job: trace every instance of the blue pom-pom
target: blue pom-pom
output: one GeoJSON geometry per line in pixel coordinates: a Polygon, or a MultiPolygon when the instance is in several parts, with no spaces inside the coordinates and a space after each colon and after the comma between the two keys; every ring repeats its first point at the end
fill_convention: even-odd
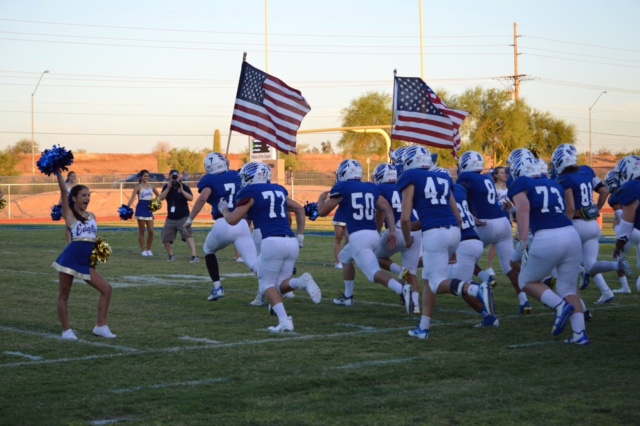
{"type": "Polygon", "coordinates": [[[122,204],[122,205],[118,210],[119,215],[121,220],[128,220],[132,218],[134,213],[134,210],[126,204],[122,204]]]}
{"type": "Polygon", "coordinates": [[[309,218],[311,221],[315,221],[318,217],[319,216],[317,203],[311,203],[307,202],[304,206],[305,216],[309,218]]]}
{"type": "Polygon", "coordinates": [[[51,150],[47,149],[42,153],[40,158],[37,162],[37,166],[40,171],[48,176],[55,173],[58,169],[64,171],[68,170],[69,165],[73,164],[74,158],[72,151],[68,151],[63,147],[58,147],[55,144],[51,150]]]}
{"type": "Polygon", "coordinates": [[[54,205],[51,212],[51,217],[53,221],[57,221],[61,220],[63,212],[61,203],[57,205],[54,205]]]}

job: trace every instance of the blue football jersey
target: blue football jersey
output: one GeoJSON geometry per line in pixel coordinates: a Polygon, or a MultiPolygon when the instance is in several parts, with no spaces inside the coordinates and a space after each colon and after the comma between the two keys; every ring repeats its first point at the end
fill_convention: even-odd
{"type": "Polygon", "coordinates": [[[461,241],[472,239],[479,239],[478,235],[475,230],[475,220],[469,209],[467,199],[467,190],[461,185],[455,184],[453,187],[454,198],[457,204],[458,210],[462,219],[461,224],[461,241]]]}
{"type": "Polygon", "coordinates": [[[578,172],[558,175],[556,181],[562,186],[564,190],[571,190],[574,200],[575,210],[577,211],[584,207],[590,206],[594,204],[593,197],[593,193],[594,189],[593,184],[593,176],[595,176],[585,172],[580,171],[578,172]]]}
{"type": "Polygon", "coordinates": [[[393,211],[394,215],[394,223],[397,223],[400,219],[402,208],[402,199],[395,182],[388,183],[384,183],[377,185],[381,196],[385,198],[390,205],[393,211]]]}
{"type": "Polygon", "coordinates": [[[543,179],[521,176],[514,181],[508,190],[508,195],[510,199],[521,192],[525,192],[529,201],[530,205],[529,223],[532,234],[542,229],[553,229],[568,226],[572,226],[572,222],[564,213],[565,209],[564,198],[564,189],[556,182],[550,179],[543,179]]]}
{"type": "Polygon", "coordinates": [[[286,189],[278,184],[266,183],[258,183],[248,185],[241,189],[237,196],[237,205],[239,206],[253,199],[253,204],[248,213],[247,218],[253,221],[253,226],[261,231],[263,239],[275,236],[295,236],[291,228],[287,206],[287,201],[288,193],[286,189]]]}
{"type": "Polygon", "coordinates": [[[398,188],[401,192],[407,187],[412,184],[414,185],[414,192],[413,207],[417,213],[422,225],[422,231],[440,227],[458,226],[457,220],[450,206],[449,201],[454,183],[448,175],[423,169],[410,169],[404,171],[397,183],[398,188]]]}
{"type": "MultiPolygon", "coordinates": [[[[615,194],[620,205],[624,207],[631,204],[635,201],[640,199],[640,180],[631,180],[622,185],[616,192],[615,194]]],[[[636,209],[636,214],[634,222],[634,228],[640,229],[640,208],[636,209]]]]}
{"type": "Polygon", "coordinates": [[[596,176],[595,172],[594,171],[591,167],[586,165],[583,165],[579,167],[579,171],[587,174],[591,177],[592,181],[593,190],[598,191],[600,187],[604,186],[604,184],[600,178],[596,176]]]}
{"type": "Polygon", "coordinates": [[[499,203],[496,189],[493,181],[490,176],[481,174],[476,172],[462,172],[458,177],[456,183],[462,185],[467,191],[467,199],[472,212],[478,219],[494,219],[504,217],[504,214],[499,203]]]}
{"type": "Polygon", "coordinates": [[[211,188],[211,193],[206,202],[212,206],[212,215],[215,220],[223,217],[218,209],[218,205],[221,199],[227,200],[229,210],[235,209],[235,197],[240,188],[240,179],[237,171],[228,171],[217,174],[206,174],[200,179],[197,186],[199,194],[206,188],[211,188]]]}
{"type": "Polygon", "coordinates": [[[362,182],[358,180],[349,180],[339,182],[330,190],[330,198],[338,198],[342,197],[338,208],[343,212],[347,230],[350,234],[362,230],[376,230],[376,203],[380,194],[376,185],[369,182],[362,182]]]}
{"type": "Polygon", "coordinates": [[[608,205],[613,208],[614,208],[620,205],[620,203],[617,196],[617,192],[615,193],[611,193],[608,198],[608,205]]]}

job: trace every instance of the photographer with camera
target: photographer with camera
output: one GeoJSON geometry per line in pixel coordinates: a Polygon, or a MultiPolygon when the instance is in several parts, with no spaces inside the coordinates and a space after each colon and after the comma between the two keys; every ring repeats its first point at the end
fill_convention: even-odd
{"type": "Polygon", "coordinates": [[[198,263],[199,259],[196,253],[195,243],[191,234],[183,229],[183,226],[189,216],[190,212],[188,202],[194,199],[192,192],[189,186],[182,182],[179,178],[179,172],[176,170],[171,170],[169,183],[164,184],[158,200],[166,200],[168,215],[162,233],[162,238],[163,244],[168,254],[167,262],[174,262],[176,257],[173,252],[173,242],[178,232],[180,232],[182,240],[186,243],[191,252],[191,258],[190,263],[198,263]]]}

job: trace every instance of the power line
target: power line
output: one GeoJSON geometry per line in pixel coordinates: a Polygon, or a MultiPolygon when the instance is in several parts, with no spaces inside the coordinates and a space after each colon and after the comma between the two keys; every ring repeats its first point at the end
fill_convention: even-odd
{"type": "Polygon", "coordinates": [[[616,66],[632,68],[640,68],[640,66],[637,66],[621,64],[610,63],[595,61],[567,58],[550,56],[546,55],[542,55],[526,53],[521,53],[528,56],[539,57],[569,61],[589,63],[616,66]]]}
{"type": "Polygon", "coordinates": [[[603,49],[623,51],[630,52],[640,53],[640,50],[628,49],[608,46],[596,45],[576,42],[566,41],[546,38],[533,36],[523,35],[523,37],[527,37],[529,38],[555,42],[567,44],[578,45],[589,47],[601,48],[603,49]]]}
{"type": "Polygon", "coordinates": [[[640,61],[627,59],[621,59],[609,57],[596,56],[592,55],[588,55],[570,52],[560,51],[545,49],[529,47],[525,47],[525,49],[540,51],[546,52],[557,53],[567,55],[581,56],[585,57],[601,59],[621,61],[629,62],[640,63],[640,61]]]}

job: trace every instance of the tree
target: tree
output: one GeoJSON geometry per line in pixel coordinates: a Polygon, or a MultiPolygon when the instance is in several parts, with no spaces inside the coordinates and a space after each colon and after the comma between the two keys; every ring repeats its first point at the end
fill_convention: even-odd
{"type": "MultiPolygon", "coordinates": [[[[20,156],[15,147],[10,146],[3,150],[0,154],[0,176],[17,176],[21,174],[17,167],[20,161],[20,156]]],[[[31,153],[31,150],[28,151],[31,153]]]]}
{"type": "Polygon", "coordinates": [[[332,145],[330,141],[328,139],[327,141],[321,142],[321,152],[324,154],[332,154],[334,153],[332,145]]]}
{"type": "MultiPolygon", "coordinates": [[[[391,102],[391,97],[389,94],[377,92],[369,92],[364,95],[351,101],[350,106],[340,111],[343,117],[342,126],[343,127],[382,125],[387,125],[391,124],[392,107],[391,102]]],[[[345,156],[354,157],[364,157],[372,155],[382,155],[386,154],[386,145],[382,135],[371,133],[360,133],[350,132],[343,135],[338,142],[338,146],[342,149],[345,156]]]]}
{"type": "MultiPolygon", "coordinates": [[[[29,139],[20,139],[11,149],[17,154],[32,154],[32,141],[29,139]]],[[[33,143],[33,149],[36,154],[40,152],[39,144],[36,142],[33,143]]]]}
{"type": "Polygon", "coordinates": [[[187,168],[190,172],[204,172],[204,153],[192,151],[186,148],[178,149],[173,148],[168,152],[168,164],[170,168],[181,172],[187,168]]]}

